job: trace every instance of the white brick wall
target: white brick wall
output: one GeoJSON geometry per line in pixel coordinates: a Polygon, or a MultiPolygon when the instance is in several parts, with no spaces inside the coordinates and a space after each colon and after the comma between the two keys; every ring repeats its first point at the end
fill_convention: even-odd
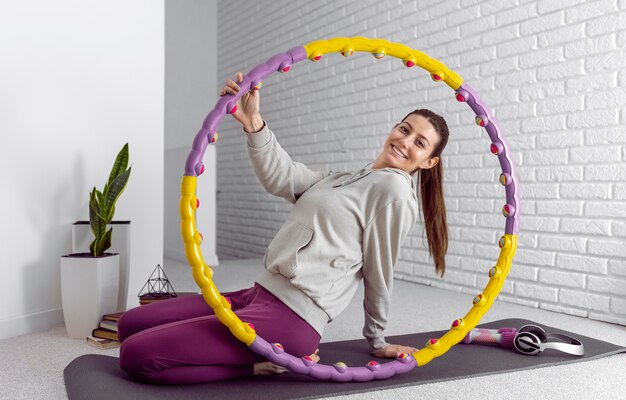
{"type": "MultiPolygon", "coordinates": [[[[422,1],[379,0],[357,1],[255,1],[232,0],[218,2],[218,87],[237,70],[245,73],[273,55],[314,40],[343,36],[379,37],[418,49],[445,63],[473,86],[494,112],[512,148],[521,186],[522,212],[518,254],[500,300],[626,325],[626,49],[626,2],[617,0],[483,1],[472,0],[422,1]]],[[[304,60],[287,73],[268,76],[261,91],[261,112],[291,156],[315,169],[356,170],[375,157],[393,124],[413,109],[427,107],[445,116],[451,128],[450,144],[444,153],[445,187],[451,238],[445,279],[437,278],[425,244],[423,226],[418,225],[405,242],[397,269],[397,278],[471,294],[479,293],[487,282],[486,274],[498,255],[497,240],[503,231],[504,221],[499,213],[505,196],[496,179],[500,172],[497,160],[489,154],[487,134],[473,123],[473,115],[467,106],[456,102],[449,87],[434,83],[423,70],[406,68],[396,59],[375,60],[369,54],[357,53],[350,60],[332,53],[316,64],[304,60]]],[[[261,257],[292,206],[265,193],[251,169],[245,146],[245,136],[228,115],[222,123],[218,145],[218,254],[224,258],[261,257]]]]}

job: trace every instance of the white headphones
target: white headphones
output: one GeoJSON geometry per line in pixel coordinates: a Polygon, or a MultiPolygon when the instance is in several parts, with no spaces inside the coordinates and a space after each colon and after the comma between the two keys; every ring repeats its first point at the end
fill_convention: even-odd
{"type": "Polygon", "coordinates": [[[518,331],[513,341],[514,346],[517,351],[526,355],[536,355],[548,349],[552,349],[566,353],[578,356],[584,355],[584,345],[578,340],[565,334],[547,333],[541,327],[534,325],[524,325],[518,331]],[[551,339],[556,339],[561,340],[558,342],[552,342],[551,339]]]}

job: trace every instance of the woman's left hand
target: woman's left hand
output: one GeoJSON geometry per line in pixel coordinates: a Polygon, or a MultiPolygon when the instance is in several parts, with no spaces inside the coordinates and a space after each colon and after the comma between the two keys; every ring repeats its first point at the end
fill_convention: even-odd
{"type": "Polygon", "coordinates": [[[374,356],[382,358],[395,358],[403,353],[411,354],[418,351],[418,349],[413,347],[406,346],[400,345],[391,344],[386,347],[377,351],[374,356]]]}

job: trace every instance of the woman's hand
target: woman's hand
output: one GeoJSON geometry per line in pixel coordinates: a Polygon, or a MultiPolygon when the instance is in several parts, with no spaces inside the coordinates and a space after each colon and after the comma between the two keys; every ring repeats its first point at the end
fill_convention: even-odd
{"type": "Polygon", "coordinates": [[[391,344],[384,348],[377,351],[374,356],[382,358],[395,358],[403,353],[411,354],[418,351],[417,348],[400,345],[391,344]]]}
{"type": "MultiPolygon", "coordinates": [[[[260,97],[258,89],[254,88],[253,89],[239,98],[237,102],[237,111],[233,115],[234,118],[241,123],[247,132],[255,132],[260,130],[263,126],[263,120],[260,114],[260,97]]],[[[220,97],[228,93],[229,94],[236,95],[241,89],[239,85],[237,84],[243,82],[243,75],[241,72],[237,72],[235,78],[236,82],[229,79],[219,92],[220,97]]]]}

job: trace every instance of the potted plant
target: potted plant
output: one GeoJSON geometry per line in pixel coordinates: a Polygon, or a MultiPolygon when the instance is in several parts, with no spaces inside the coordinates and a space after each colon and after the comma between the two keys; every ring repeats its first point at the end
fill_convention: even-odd
{"type": "Polygon", "coordinates": [[[63,312],[68,336],[74,338],[83,338],[91,334],[103,315],[117,311],[119,283],[119,254],[106,252],[111,246],[112,229],[107,226],[112,220],[115,212],[115,205],[125,188],[130,175],[131,169],[128,165],[129,160],[128,143],[126,143],[117,155],[108,180],[102,191],[97,190],[95,186],[89,195],[89,219],[94,238],[89,247],[90,253],[75,253],[61,257],[61,279],[63,312]]]}

